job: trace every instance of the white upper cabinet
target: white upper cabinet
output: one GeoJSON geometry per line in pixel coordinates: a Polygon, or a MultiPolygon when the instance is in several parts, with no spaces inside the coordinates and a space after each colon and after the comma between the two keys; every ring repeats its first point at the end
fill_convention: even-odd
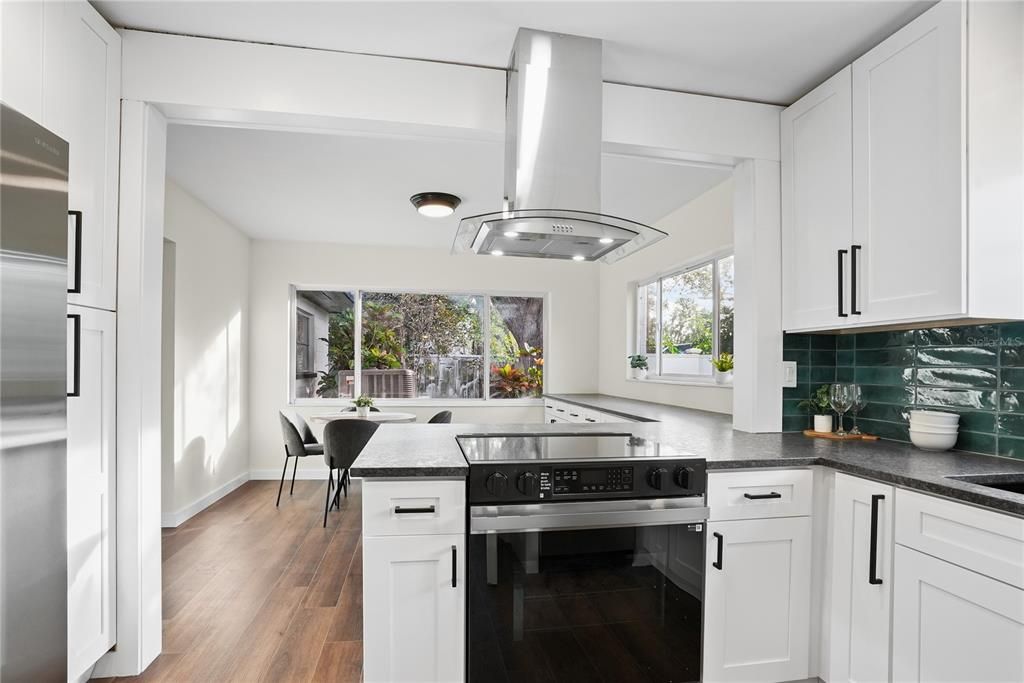
{"type": "Polygon", "coordinates": [[[69,142],[69,284],[69,303],[111,310],[116,307],[116,280],[121,38],[87,2],[53,2],[45,4],[43,65],[42,124],[69,142]]]}
{"type": "Polygon", "coordinates": [[[852,240],[852,101],[851,68],[847,67],[787,109],[781,114],[782,164],[783,258],[784,328],[791,329],[840,326],[849,312],[845,296],[839,291],[847,275],[841,268],[848,263],[839,257],[843,249],[848,254],[852,240]]]}
{"type": "Polygon", "coordinates": [[[42,2],[2,2],[0,6],[0,99],[8,106],[36,121],[41,123],[42,105],[43,29],[44,6],[42,2]]]}
{"type": "Polygon", "coordinates": [[[1019,199],[1024,191],[1024,3],[962,2],[943,0],[782,113],[781,128],[783,189],[783,326],[791,332],[965,319],[1024,319],[1024,203],[1019,199]]]}

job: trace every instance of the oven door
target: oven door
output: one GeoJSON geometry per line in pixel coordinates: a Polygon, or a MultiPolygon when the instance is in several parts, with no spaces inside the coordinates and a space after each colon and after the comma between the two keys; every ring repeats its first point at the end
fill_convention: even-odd
{"type": "Polygon", "coordinates": [[[679,682],[700,680],[704,550],[704,532],[707,509],[702,498],[693,498],[471,507],[470,511],[468,664],[469,680],[474,683],[537,681],[679,682]]]}

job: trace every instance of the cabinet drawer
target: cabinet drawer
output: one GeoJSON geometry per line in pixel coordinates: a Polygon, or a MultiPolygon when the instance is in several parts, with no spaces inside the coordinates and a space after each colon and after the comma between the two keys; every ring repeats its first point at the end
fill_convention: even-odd
{"type": "Polygon", "coordinates": [[[749,519],[779,517],[804,516],[810,514],[812,505],[812,472],[808,469],[794,470],[741,471],[735,472],[708,472],[707,496],[711,520],[749,519]]]}
{"type": "Polygon", "coordinates": [[[364,536],[382,536],[465,533],[465,481],[384,481],[364,480],[362,487],[364,536]]]}
{"type": "Polygon", "coordinates": [[[1024,589],[1024,519],[981,509],[939,498],[904,490],[896,490],[895,542],[1024,589]]]}
{"type": "Polygon", "coordinates": [[[550,399],[545,399],[545,415],[548,420],[555,418],[560,420],[564,420],[568,419],[568,405],[559,401],[555,401],[550,399]]]}

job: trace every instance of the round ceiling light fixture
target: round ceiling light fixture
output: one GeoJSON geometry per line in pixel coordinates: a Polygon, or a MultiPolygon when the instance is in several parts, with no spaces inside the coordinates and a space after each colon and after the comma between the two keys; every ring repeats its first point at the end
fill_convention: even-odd
{"type": "Polygon", "coordinates": [[[434,218],[451,216],[462,201],[458,196],[452,194],[440,192],[422,192],[414,195],[410,197],[410,201],[421,215],[434,218]]]}

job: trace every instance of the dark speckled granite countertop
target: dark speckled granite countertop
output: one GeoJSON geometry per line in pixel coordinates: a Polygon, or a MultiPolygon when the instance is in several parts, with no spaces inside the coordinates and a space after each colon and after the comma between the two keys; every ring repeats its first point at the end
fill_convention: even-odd
{"type": "Polygon", "coordinates": [[[617,429],[615,424],[520,424],[382,425],[352,466],[352,477],[465,477],[469,470],[454,437],[463,434],[590,433],[626,430],[706,457],[708,469],[791,467],[819,465],[911,489],[947,497],[1024,517],[1024,496],[950,478],[954,476],[1020,473],[1024,477],[1024,461],[956,451],[940,453],[925,452],[905,443],[881,440],[874,442],[835,442],[789,433],[754,434],[732,430],[731,416],[598,394],[552,394],[548,397],[640,421],[617,429]]]}

